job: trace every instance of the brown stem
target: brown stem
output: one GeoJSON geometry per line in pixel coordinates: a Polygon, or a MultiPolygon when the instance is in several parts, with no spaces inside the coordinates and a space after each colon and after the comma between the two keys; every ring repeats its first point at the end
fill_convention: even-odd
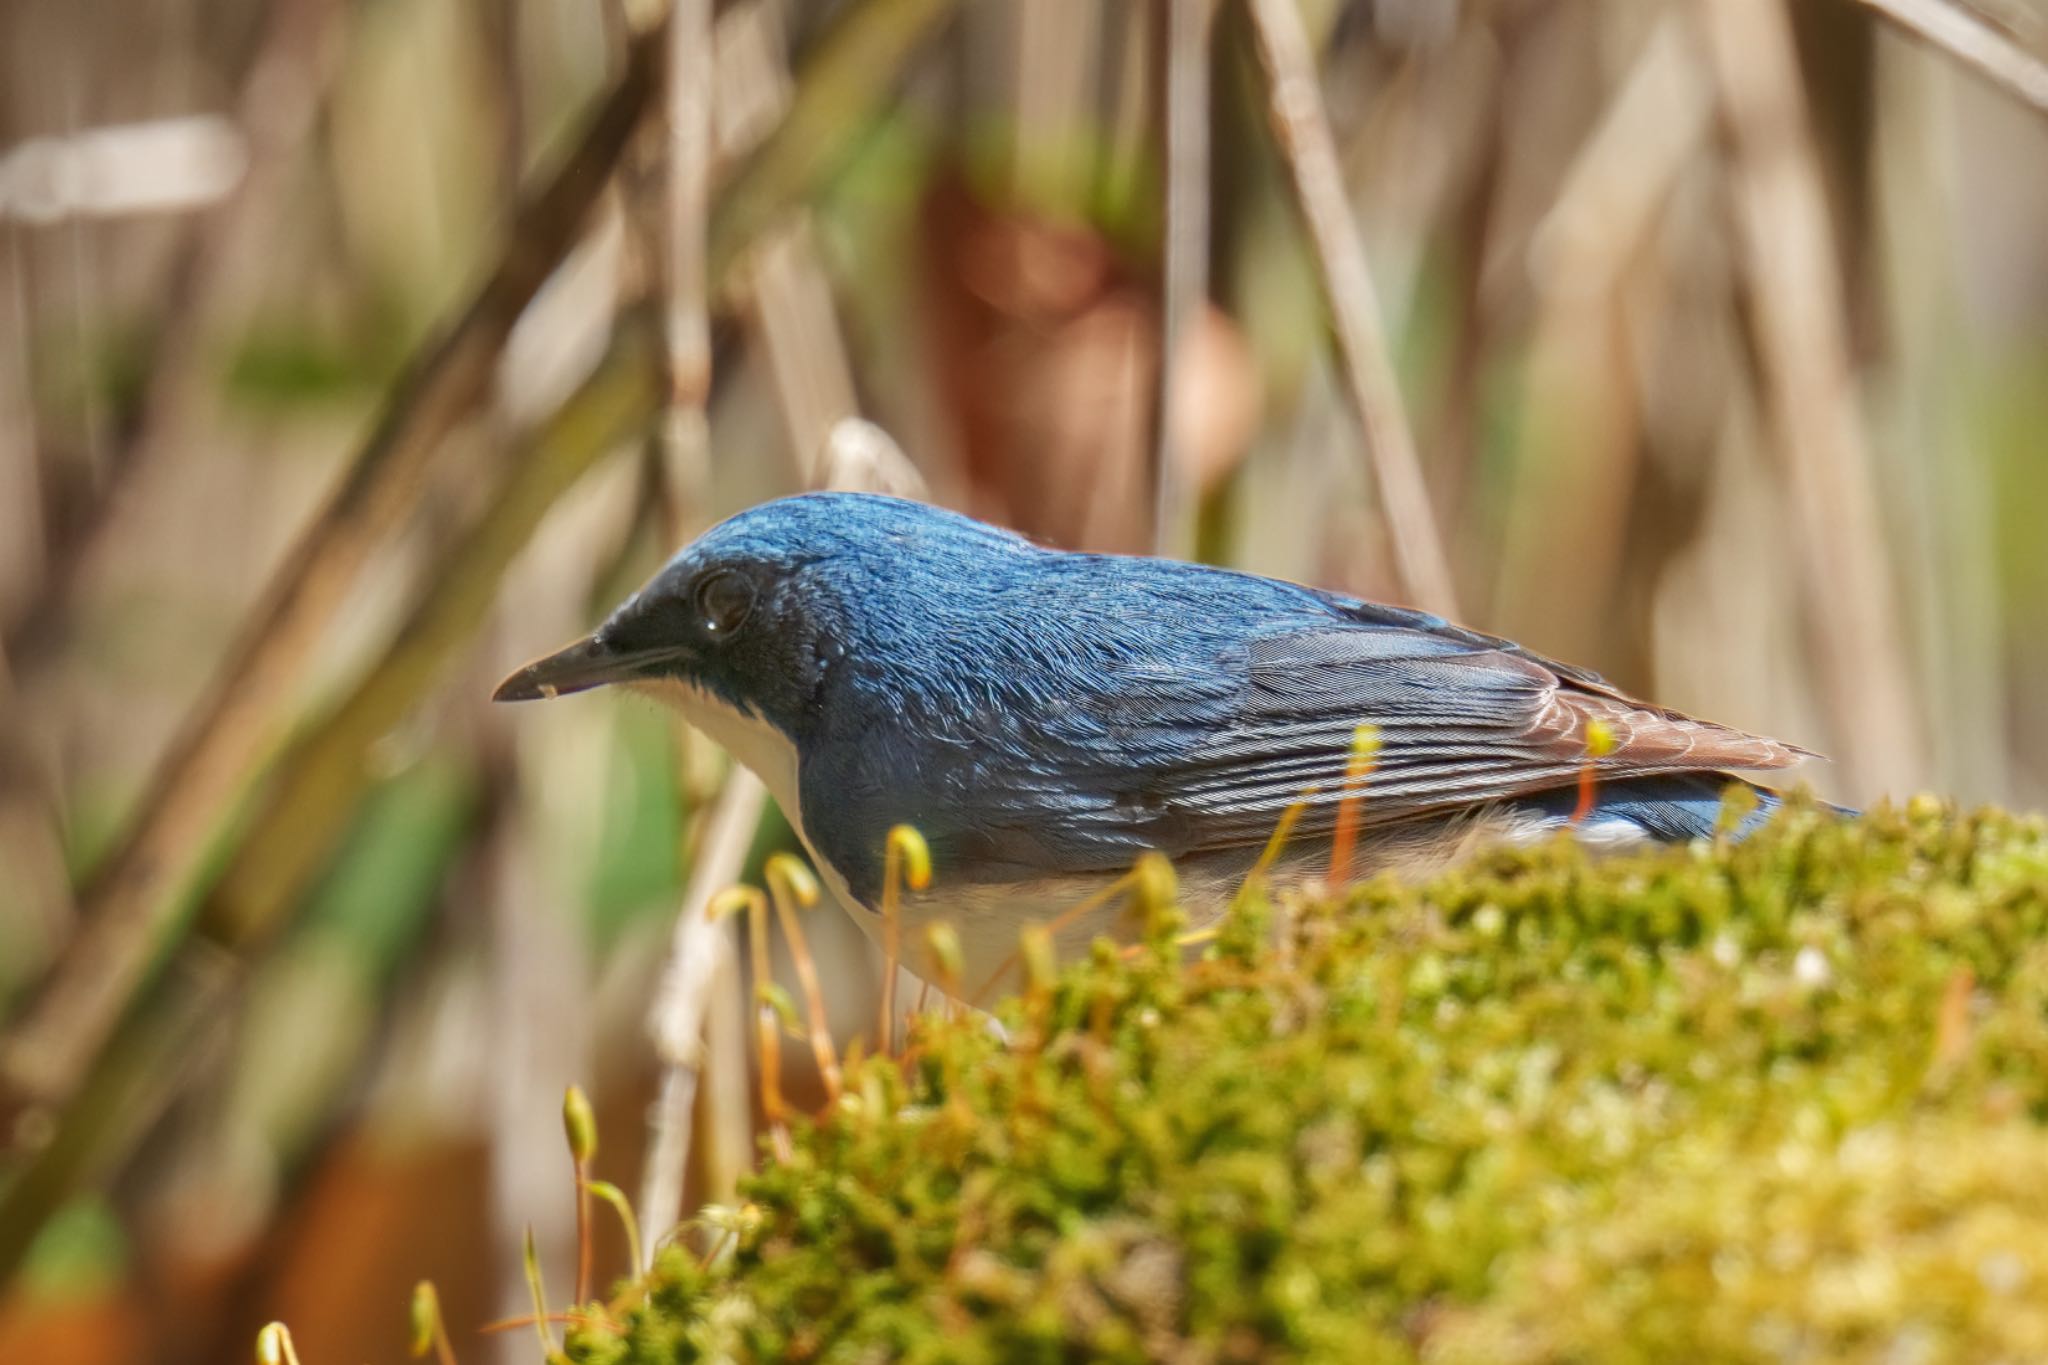
{"type": "Polygon", "coordinates": [[[56,1134],[0,1191],[0,1283],[5,1283],[42,1221],[83,1181],[116,1165],[130,1139],[151,1123],[162,1105],[157,1093],[182,1082],[182,1071],[163,1060],[200,1054],[195,1037],[206,1024],[225,1016],[243,959],[276,927],[332,845],[369,776],[363,755],[414,706],[449,652],[470,638],[486,612],[499,576],[564,486],[647,420],[655,405],[655,375],[647,328],[628,324],[610,357],[551,421],[518,446],[490,507],[422,580],[429,588],[383,654],[346,697],[279,760],[277,779],[196,920],[200,928],[94,1061],[57,1123],[56,1134]]]}
{"type": "Polygon", "coordinates": [[[1877,492],[1846,336],[1843,286],[1800,80],[1790,20],[1783,0],[1696,0],[1693,9],[1735,155],[1730,202],[1743,253],[1760,372],[1796,523],[1795,545],[1838,733],[1837,749],[1860,795],[1901,790],[1924,772],[1924,740],[1900,629],[1877,492]]]}
{"type": "Polygon", "coordinates": [[[1154,549],[1158,554],[1172,553],[1185,542],[1186,494],[1179,477],[1183,465],[1174,443],[1173,415],[1179,403],[1185,343],[1207,299],[1209,267],[1210,122],[1209,51],[1212,10],[1209,0],[1165,0],[1166,74],[1162,112],[1166,175],[1166,210],[1164,218],[1164,275],[1159,358],[1153,418],[1154,549]]]}
{"type": "Polygon", "coordinates": [[[740,171],[714,207],[709,227],[708,256],[710,278],[721,280],[732,262],[844,155],[867,112],[883,102],[908,59],[952,11],[958,0],[866,0],[841,9],[841,16],[821,39],[801,71],[791,104],[778,129],[740,171]]]}
{"type": "Polygon", "coordinates": [[[1404,594],[1415,603],[1450,618],[1458,615],[1453,579],[1434,516],[1379,311],[1378,298],[1363,238],[1350,210],[1339,159],[1320,88],[1313,49],[1296,0],[1246,0],[1267,87],[1273,138],[1288,171],[1320,272],[1346,385],[1357,412],[1404,594]]]}
{"type": "Polygon", "coordinates": [[[1943,0],[1858,0],[1864,5],[1923,43],[1940,50],[2037,111],[2048,115],[2048,65],[2016,44],[1966,7],[1943,0]]]}
{"type": "Polygon", "coordinates": [[[0,1046],[0,1078],[14,1099],[49,1103],[69,1095],[98,1051],[157,948],[177,892],[194,877],[208,841],[258,765],[279,716],[372,548],[413,505],[426,472],[452,428],[486,396],[498,358],[520,313],[573,243],[659,80],[660,39],[655,35],[637,41],[627,72],[601,105],[576,149],[550,181],[515,218],[498,264],[458,321],[414,363],[391,397],[382,417],[251,613],[211,684],[187,716],[151,779],[123,836],[92,878],[81,899],[79,928],[25,1016],[0,1046]]]}
{"type": "Polygon", "coordinates": [[[642,1170],[638,1214],[641,1225],[654,1239],[681,1219],[684,1175],[690,1163],[691,1121],[705,1059],[702,1039],[720,978],[738,973],[730,925],[709,919],[702,911],[716,892],[737,880],[767,799],[765,789],[751,772],[735,768],[712,805],[696,855],[649,1018],[649,1028],[663,1072],[659,1097],[650,1117],[649,1143],[642,1170]]]}
{"type": "Polygon", "coordinates": [[[235,109],[235,124],[248,149],[248,164],[238,185],[225,200],[191,224],[162,285],[156,325],[138,369],[146,377],[132,410],[123,414],[98,486],[63,523],[49,545],[48,560],[36,593],[5,621],[6,646],[23,674],[32,673],[52,654],[82,575],[101,553],[131,489],[149,484],[151,469],[182,446],[196,399],[209,376],[212,353],[204,343],[230,296],[234,271],[257,253],[268,221],[281,207],[279,190],[311,128],[335,64],[327,51],[333,0],[282,0],[269,8],[267,27],[242,82],[235,109]]]}

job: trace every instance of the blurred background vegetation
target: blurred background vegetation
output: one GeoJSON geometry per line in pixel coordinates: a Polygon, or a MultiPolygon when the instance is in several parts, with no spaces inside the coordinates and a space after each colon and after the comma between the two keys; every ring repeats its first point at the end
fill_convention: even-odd
{"type": "MultiPolygon", "coordinates": [[[[719,753],[644,704],[604,696],[505,714],[485,700],[503,671],[582,630],[696,530],[755,500],[829,481],[916,490],[1068,546],[1188,554],[1448,610],[1678,706],[1831,753],[1810,780],[1854,802],[1921,788],[2036,807],[2048,769],[2048,8],[2033,0],[1305,0],[371,0],[12,0],[0,8],[0,1302],[0,1359],[232,1359],[266,1318],[289,1318],[308,1362],[397,1358],[412,1280],[435,1277],[468,1359],[531,1357],[524,1333],[478,1343],[468,1327],[524,1309],[519,1233],[533,1224],[552,1281],[568,1283],[572,1200],[556,1110],[570,1081],[597,1095],[606,1139],[597,1167],[667,1223],[732,1185],[751,1122],[730,940],[699,933],[662,985],[677,914],[789,836],[719,753]],[[650,1105],[668,1148],[641,1173],[650,1105]]],[[[813,929],[842,1039],[871,1018],[875,965],[848,925],[813,929]]]]}

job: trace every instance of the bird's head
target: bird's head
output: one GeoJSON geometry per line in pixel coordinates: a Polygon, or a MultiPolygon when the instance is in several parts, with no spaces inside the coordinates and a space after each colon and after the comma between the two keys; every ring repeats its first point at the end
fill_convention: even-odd
{"type": "Polygon", "coordinates": [[[886,647],[887,621],[893,614],[915,620],[918,598],[947,587],[946,565],[977,565],[988,551],[1013,552],[1026,542],[963,517],[900,499],[858,494],[807,494],[761,504],[715,527],[679,553],[592,634],[511,674],[493,694],[499,702],[542,699],[613,684],[716,702],[766,721],[793,739],[801,733],[831,672],[865,648],[886,647]]]}

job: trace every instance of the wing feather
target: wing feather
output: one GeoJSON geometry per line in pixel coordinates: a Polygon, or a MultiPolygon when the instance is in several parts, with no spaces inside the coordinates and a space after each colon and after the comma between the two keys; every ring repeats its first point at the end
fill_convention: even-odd
{"type": "MultiPolygon", "coordinates": [[[[1197,853],[1263,842],[1289,805],[1306,803],[1300,828],[1307,834],[1331,828],[1341,801],[1354,730],[1361,722],[1377,726],[1382,743],[1359,809],[1365,825],[1382,827],[1575,784],[1587,765],[1589,725],[1603,722],[1616,740],[1612,752],[1591,763],[1598,778],[1787,767],[1810,755],[1799,748],[1633,699],[1595,674],[1551,661],[1500,640],[1395,609],[1365,608],[1372,616],[1276,635],[1251,645],[1226,723],[1210,727],[1195,743],[1164,747],[1165,758],[1150,766],[1137,803],[1155,813],[1153,833],[1171,853],[1197,853]]],[[[1159,726],[1183,738],[1191,732],[1167,693],[1154,715],[1159,726]]]]}

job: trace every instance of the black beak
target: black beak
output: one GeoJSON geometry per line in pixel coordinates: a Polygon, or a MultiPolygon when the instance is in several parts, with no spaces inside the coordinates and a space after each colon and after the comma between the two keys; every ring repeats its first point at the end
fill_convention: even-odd
{"type": "Polygon", "coordinates": [[[656,665],[669,661],[674,652],[667,650],[620,651],[609,647],[592,635],[521,668],[502,681],[491,696],[494,702],[514,702],[544,699],[648,677],[656,665]]]}

